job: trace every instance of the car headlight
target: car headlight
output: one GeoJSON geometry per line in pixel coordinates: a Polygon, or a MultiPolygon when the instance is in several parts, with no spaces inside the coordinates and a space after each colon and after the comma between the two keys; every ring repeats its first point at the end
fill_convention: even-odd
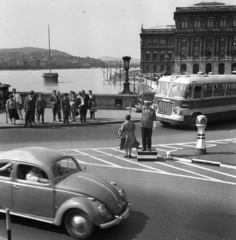
{"type": "Polygon", "coordinates": [[[174,108],[173,113],[179,115],[181,114],[181,110],[179,109],[175,109],[174,108]]]}
{"type": "Polygon", "coordinates": [[[127,200],[125,191],[123,190],[125,189],[120,188],[118,191],[122,199],[122,200],[126,201],[127,200]]]}
{"type": "Polygon", "coordinates": [[[111,215],[108,210],[104,204],[101,204],[98,206],[98,210],[101,216],[103,217],[110,218],[111,216],[111,215]]]}

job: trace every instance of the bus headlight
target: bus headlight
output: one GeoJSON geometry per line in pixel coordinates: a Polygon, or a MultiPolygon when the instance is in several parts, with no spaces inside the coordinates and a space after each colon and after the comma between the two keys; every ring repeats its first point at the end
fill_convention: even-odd
{"type": "Polygon", "coordinates": [[[173,113],[177,115],[181,115],[181,110],[179,109],[175,109],[174,108],[173,113]]]}

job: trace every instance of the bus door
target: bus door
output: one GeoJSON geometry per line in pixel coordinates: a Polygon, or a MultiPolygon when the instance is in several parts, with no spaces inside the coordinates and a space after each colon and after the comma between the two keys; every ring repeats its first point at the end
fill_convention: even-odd
{"type": "Polygon", "coordinates": [[[202,104],[202,85],[194,85],[193,87],[192,100],[191,109],[194,111],[199,109],[201,112],[202,104]]]}

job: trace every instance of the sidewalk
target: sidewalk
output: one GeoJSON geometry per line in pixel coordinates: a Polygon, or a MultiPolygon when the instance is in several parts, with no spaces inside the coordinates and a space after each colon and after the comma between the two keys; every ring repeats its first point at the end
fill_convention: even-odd
{"type": "MultiPolygon", "coordinates": [[[[87,125],[113,124],[119,123],[123,123],[125,120],[125,116],[130,113],[128,110],[98,110],[95,114],[95,119],[93,120],[89,118],[90,115],[88,111],[87,116],[87,125]]],[[[48,108],[45,111],[44,120],[45,124],[33,124],[33,128],[48,127],[78,127],[85,126],[85,124],[84,123],[80,123],[80,116],[77,117],[75,122],[69,121],[69,124],[63,124],[63,122],[59,122],[57,118],[57,122],[53,122],[52,110],[48,108]]],[[[1,111],[0,116],[0,129],[21,128],[29,128],[29,126],[25,127],[24,126],[24,120],[18,120],[16,121],[16,125],[11,125],[10,119],[8,119],[8,123],[6,123],[6,113],[1,111]]],[[[131,116],[131,120],[135,122],[139,122],[141,117],[140,113],[131,112],[131,116]]],[[[24,114],[22,110],[23,115],[24,117],[24,114]]],[[[35,123],[37,122],[36,120],[35,123]]]]}

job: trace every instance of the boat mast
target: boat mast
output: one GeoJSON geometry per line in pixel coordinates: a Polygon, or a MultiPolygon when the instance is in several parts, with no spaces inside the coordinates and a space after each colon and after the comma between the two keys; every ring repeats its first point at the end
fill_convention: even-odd
{"type": "Polygon", "coordinates": [[[50,35],[49,24],[48,26],[48,33],[49,47],[49,61],[50,73],[51,75],[51,59],[50,46],[50,35]]]}

